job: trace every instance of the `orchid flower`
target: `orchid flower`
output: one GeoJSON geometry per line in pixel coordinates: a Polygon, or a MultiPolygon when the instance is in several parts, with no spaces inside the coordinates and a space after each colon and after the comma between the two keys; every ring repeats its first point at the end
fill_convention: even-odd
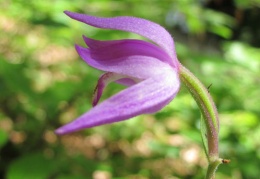
{"type": "Polygon", "coordinates": [[[106,29],[114,29],[132,32],[143,36],[153,41],[156,44],[141,40],[128,39],[107,41],[99,41],[82,36],[88,48],[77,45],[75,47],[79,55],[88,65],[105,72],[99,79],[94,93],[93,104],[94,107],[89,111],[70,123],[56,130],[56,133],[63,134],[86,128],[117,122],[131,118],[141,114],[150,113],[155,113],[161,109],[174,99],[180,88],[179,69],[179,64],[174,49],[174,43],[172,37],[164,28],[157,24],[144,19],[129,17],[102,18],[65,11],[68,16],[74,19],[95,27],[106,29]],[[98,102],[106,85],[111,82],[116,82],[127,86],[127,88],[99,104],[98,102]]]}
{"type": "Polygon", "coordinates": [[[152,42],[134,39],[128,39],[105,41],[96,40],[83,36],[84,41],[88,48],[77,45],[75,47],[80,57],[90,66],[105,72],[98,80],[93,99],[93,108],[79,117],[75,120],[56,130],[56,134],[64,134],[83,129],[126,120],[141,114],[154,113],[159,111],[174,99],[180,88],[180,82],[183,82],[193,96],[201,110],[202,116],[202,127],[201,132],[205,150],[209,163],[208,170],[206,178],[213,178],[217,167],[221,163],[227,163],[228,160],[223,160],[218,157],[218,139],[219,125],[217,109],[207,89],[197,78],[178,61],[175,50],[173,38],[164,28],[157,24],[144,19],[133,17],[124,17],[104,18],[65,11],[65,14],[71,18],[97,28],[119,30],[126,31],[138,34],[150,40],[152,42]],[[126,86],[127,88],[102,102],[98,103],[105,87],[111,82],[115,82],[126,86]]]}

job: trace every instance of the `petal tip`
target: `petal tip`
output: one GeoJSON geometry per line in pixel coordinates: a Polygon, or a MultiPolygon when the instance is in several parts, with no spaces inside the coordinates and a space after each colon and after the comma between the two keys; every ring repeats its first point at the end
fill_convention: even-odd
{"type": "Polygon", "coordinates": [[[99,83],[98,83],[94,91],[92,102],[92,106],[95,107],[98,103],[103,91],[103,87],[104,88],[101,84],[101,90],[99,87],[99,83]]]}
{"type": "Polygon", "coordinates": [[[55,133],[58,135],[62,135],[66,133],[66,131],[64,130],[65,129],[59,128],[55,130],[55,133]]]}
{"type": "Polygon", "coordinates": [[[68,17],[71,12],[67,10],[62,11],[67,15],[68,15],[68,17]]]}
{"type": "Polygon", "coordinates": [[[84,39],[85,44],[89,46],[89,38],[84,35],[82,35],[83,41],[84,39]]]}
{"type": "Polygon", "coordinates": [[[98,103],[96,99],[92,101],[92,107],[95,107],[97,104],[98,103]]]}
{"type": "Polygon", "coordinates": [[[74,46],[77,52],[79,52],[79,51],[81,48],[81,46],[77,44],[74,45],[74,46]]]}

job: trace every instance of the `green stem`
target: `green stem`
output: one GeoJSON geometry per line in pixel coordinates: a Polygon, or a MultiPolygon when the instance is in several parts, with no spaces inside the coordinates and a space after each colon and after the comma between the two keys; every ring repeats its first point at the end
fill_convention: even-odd
{"type": "Polygon", "coordinates": [[[215,177],[215,173],[218,167],[222,162],[222,159],[217,159],[219,160],[215,160],[214,162],[209,163],[206,176],[206,179],[214,179],[215,177]]]}
{"type": "Polygon", "coordinates": [[[206,178],[209,179],[213,179],[215,174],[215,172],[219,164],[222,163],[220,158],[219,160],[218,142],[219,122],[218,117],[218,113],[215,105],[210,94],[209,94],[208,90],[190,71],[184,67],[185,66],[180,65],[180,78],[192,95],[197,103],[201,111],[206,128],[206,132],[207,144],[208,151],[205,151],[208,158],[209,164],[206,178]]]}

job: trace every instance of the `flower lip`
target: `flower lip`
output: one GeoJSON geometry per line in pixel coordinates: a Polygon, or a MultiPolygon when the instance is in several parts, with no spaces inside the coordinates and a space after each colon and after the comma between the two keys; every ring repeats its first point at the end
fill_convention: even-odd
{"type": "Polygon", "coordinates": [[[92,105],[95,106],[96,106],[101,96],[104,89],[109,83],[114,82],[120,83],[125,85],[128,86],[132,86],[132,85],[137,83],[141,81],[142,80],[133,78],[123,75],[110,72],[106,72],[108,73],[103,74],[99,79],[96,87],[94,91],[92,105]]]}

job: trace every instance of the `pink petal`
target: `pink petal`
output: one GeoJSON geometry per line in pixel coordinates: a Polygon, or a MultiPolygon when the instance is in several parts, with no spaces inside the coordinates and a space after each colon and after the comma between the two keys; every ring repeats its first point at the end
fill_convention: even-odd
{"type": "Polygon", "coordinates": [[[103,60],[99,60],[93,59],[91,51],[87,48],[86,48],[76,45],[76,50],[83,60],[91,66],[100,70],[108,72],[112,72],[124,75],[141,79],[145,79],[157,74],[161,73],[161,71],[168,69],[175,70],[171,67],[166,63],[162,62],[157,59],[152,57],[135,55],[133,56],[120,57],[116,59],[103,60]]]}
{"type": "Polygon", "coordinates": [[[83,37],[85,42],[88,46],[90,49],[91,54],[93,59],[100,60],[104,60],[113,59],[117,58],[122,57],[137,55],[150,56],[167,63],[176,68],[178,64],[174,64],[172,60],[167,53],[154,44],[145,41],[132,39],[105,41],[101,41],[88,38],[84,36],[83,37]]]}
{"type": "Polygon", "coordinates": [[[143,19],[134,17],[120,16],[122,17],[105,18],[92,16],[84,14],[75,13],[67,11],[64,11],[65,14],[74,19],[95,27],[107,29],[113,29],[127,31],[139,34],[151,40],[157,44],[165,50],[174,61],[177,61],[173,40],[170,34],[161,26],[153,22],[143,19]]]}
{"type": "MultiPolygon", "coordinates": [[[[130,77],[123,75],[110,72],[103,74],[99,79],[96,87],[94,91],[93,98],[92,106],[96,106],[99,100],[102,95],[104,88],[110,83],[114,81],[125,79],[120,82],[122,83],[129,84],[129,81],[124,80],[127,78],[128,80],[129,78],[130,77]]],[[[137,79],[132,78],[132,80],[136,83],[140,81],[137,79]]]]}
{"type": "Polygon", "coordinates": [[[106,124],[117,122],[128,119],[141,114],[148,113],[153,113],[158,111],[170,102],[174,98],[178,91],[180,86],[179,78],[178,73],[172,70],[168,70],[166,71],[162,71],[162,73],[152,77],[128,88],[122,91],[96,106],[89,111],[70,123],[56,130],[56,134],[63,134],[83,129],[101,125],[106,124]]]}

